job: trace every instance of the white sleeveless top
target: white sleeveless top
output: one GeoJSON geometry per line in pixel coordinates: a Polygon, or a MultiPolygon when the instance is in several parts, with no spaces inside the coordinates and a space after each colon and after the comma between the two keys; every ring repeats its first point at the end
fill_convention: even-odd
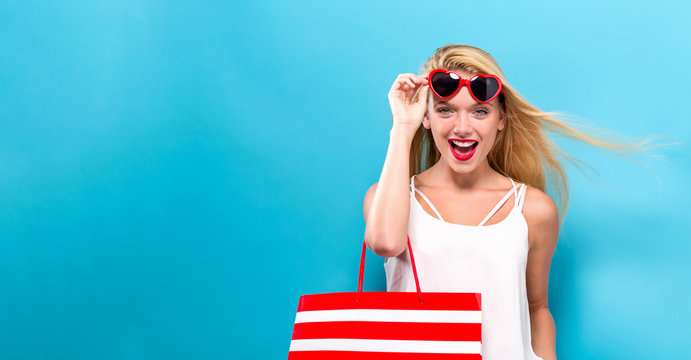
{"type": "MultiPolygon", "coordinates": [[[[414,174],[411,179],[410,206],[408,233],[414,253],[420,289],[424,292],[481,292],[482,305],[482,360],[544,360],[534,353],[531,343],[531,330],[526,285],[526,270],[528,250],[528,226],[522,214],[522,208],[526,190],[526,184],[517,184],[511,179],[513,186],[477,227],[445,222],[439,213],[426,196],[414,186],[414,174]],[[514,194],[514,207],[506,218],[499,223],[488,225],[483,224],[514,194]],[[424,210],[415,197],[413,190],[421,195],[439,218],[433,217],[424,210]]],[[[407,248],[399,256],[387,258],[384,264],[388,291],[417,292],[408,250],[407,248]]]]}

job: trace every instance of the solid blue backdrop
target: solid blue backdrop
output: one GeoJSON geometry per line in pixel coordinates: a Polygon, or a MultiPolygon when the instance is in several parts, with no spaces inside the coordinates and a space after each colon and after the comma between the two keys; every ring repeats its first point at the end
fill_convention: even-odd
{"type": "MultiPolygon", "coordinates": [[[[398,73],[416,72],[435,49],[450,42],[481,46],[498,60],[511,84],[538,108],[577,115],[589,123],[636,139],[653,134],[672,135],[687,145],[690,134],[689,5],[678,1],[518,2],[403,1],[369,2],[83,1],[0,1],[0,355],[0,359],[286,359],[299,295],[356,290],[364,226],[362,203],[366,189],[378,180],[386,153],[391,117],[386,94],[398,73]]],[[[670,147],[651,150],[665,159],[635,157],[648,167],[554,136],[556,143],[600,172],[585,170],[591,180],[567,163],[572,199],[551,268],[549,304],[557,326],[557,352],[560,359],[686,359],[689,353],[690,245],[687,227],[691,166],[686,148],[670,147]]],[[[368,251],[364,291],[385,291],[383,259],[368,251]]]]}

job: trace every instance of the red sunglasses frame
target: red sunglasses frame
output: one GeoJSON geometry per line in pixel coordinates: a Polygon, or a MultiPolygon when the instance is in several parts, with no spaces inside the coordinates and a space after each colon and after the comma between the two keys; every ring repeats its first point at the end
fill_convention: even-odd
{"type": "Polygon", "coordinates": [[[477,99],[469,87],[468,87],[470,95],[478,102],[483,103],[487,103],[498,97],[502,90],[502,82],[500,78],[495,75],[491,74],[476,74],[472,75],[469,79],[462,78],[459,74],[454,71],[442,69],[435,69],[428,74],[428,83],[429,87],[435,95],[441,99],[447,99],[452,97],[457,94],[464,85],[468,86],[469,82],[476,77],[489,78],[494,78],[498,83],[498,89],[495,95],[486,101],[482,101],[477,99]],[[445,97],[440,96],[434,89],[432,85],[432,76],[437,73],[441,72],[449,74],[452,73],[459,77],[459,85],[457,89],[450,95],[445,97]]]}

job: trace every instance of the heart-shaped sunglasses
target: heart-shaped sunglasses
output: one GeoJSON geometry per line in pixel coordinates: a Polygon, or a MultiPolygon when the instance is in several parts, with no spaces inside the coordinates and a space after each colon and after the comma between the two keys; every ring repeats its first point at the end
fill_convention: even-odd
{"type": "Polygon", "coordinates": [[[473,75],[468,79],[464,79],[456,72],[443,69],[435,69],[428,74],[428,81],[430,88],[436,96],[442,99],[447,99],[453,96],[460,90],[463,85],[467,85],[471,96],[477,101],[481,103],[488,103],[500,94],[502,87],[501,81],[497,76],[490,74],[477,74],[473,75]]]}

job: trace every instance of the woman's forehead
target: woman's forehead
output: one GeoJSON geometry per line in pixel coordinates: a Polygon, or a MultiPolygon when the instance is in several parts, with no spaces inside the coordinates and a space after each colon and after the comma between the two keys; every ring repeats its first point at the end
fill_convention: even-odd
{"type": "Polygon", "coordinates": [[[467,89],[467,86],[465,86],[452,97],[447,99],[440,99],[430,91],[431,96],[433,100],[431,103],[434,106],[441,104],[455,106],[460,107],[465,106],[488,105],[493,107],[498,98],[494,99],[488,103],[481,103],[472,98],[467,89]]]}

